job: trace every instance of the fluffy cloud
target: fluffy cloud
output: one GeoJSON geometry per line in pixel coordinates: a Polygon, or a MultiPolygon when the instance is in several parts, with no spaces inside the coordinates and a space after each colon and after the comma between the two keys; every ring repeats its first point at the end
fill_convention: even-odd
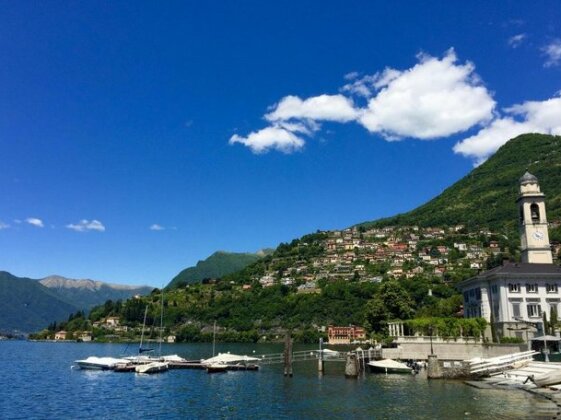
{"type": "Polygon", "coordinates": [[[465,156],[475,158],[477,165],[485,160],[510,139],[524,133],[535,132],[548,134],[561,135],[561,95],[544,101],[527,101],[504,110],[505,116],[497,118],[476,134],[461,141],[454,146],[454,151],[465,156]]]}
{"type": "Polygon", "coordinates": [[[542,48],[542,51],[546,57],[546,61],[544,64],[545,67],[551,67],[559,65],[561,62],[561,39],[556,39],[548,45],[542,48]]]}
{"type": "Polygon", "coordinates": [[[528,36],[524,33],[522,33],[513,36],[509,38],[508,43],[509,46],[513,48],[516,48],[520,46],[526,38],[528,36]]]}
{"type": "Polygon", "coordinates": [[[43,228],[44,226],[44,224],[42,220],[37,218],[30,217],[25,220],[27,223],[36,227],[43,228]]]}
{"type": "Polygon", "coordinates": [[[372,75],[361,76],[355,71],[344,76],[347,82],[337,95],[321,95],[304,99],[294,96],[287,96],[271,107],[264,118],[271,125],[246,136],[234,135],[229,140],[230,144],[240,143],[248,147],[255,153],[263,153],[274,149],[288,154],[304,147],[306,137],[312,136],[320,127],[320,122],[329,121],[342,123],[357,122],[373,133],[381,134],[386,140],[396,140],[406,137],[425,140],[448,136],[465,131],[474,126],[488,122],[492,118],[495,102],[475,73],[472,63],[458,64],[453,48],[442,59],[420,54],[418,64],[405,71],[388,68],[372,75]],[[357,107],[352,98],[344,94],[366,98],[367,106],[363,108],[357,107]]]}
{"type": "Polygon", "coordinates": [[[402,73],[388,69],[383,73],[387,75],[379,80],[381,91],[369,101],[368,106],[360,118],[360,123],[371,132],[380,133],[389,141],[405,137],[421,139],[433,139],[447,136],[464,131],[478,124],[484,123],[491,119],[495,103],[486,88],[480,84],[479,79],[474,73],[474,67],[472,63],[456,64],[457,59],[453,50],[449,50],[442,59],[426,56],[420,56],[420,62],[412,68],[402,73]]]}
{"type": "Polygon", "coordinates": [[[372,75],[366,75],[358,79],[358,72],[351,73],[345,76],[345,80],[349,80],[352,82],[345,85],[341,88],[341,92],[347,92],[354,95],[366,97],[367,98],[372,96],[375,92],[377,90],[387,85],[394,79],[398,77],[401,73],[400,71],[390,68],[386,68],[383,72],[372,75]]]}
{"type": "Polygon", "coordinates": [[[78,232],[92,231],[97,231],[101,232],[105,231],[105,226],[101,222],[97,220],[93,220],[89,221],[90,220],[83,219],[79,223],[75,224],[70,224],[66,225],[67,228],[78,232]]]}
{"type": "Polygon", "coordinates": [[[166,228],[158,224],[152,224],[149,228],[150,230],[155,231],[162,231],[166,228]]]}
{"type": "Polygon", "coordinates": [[[6,229],[10,227],[11,226],[1,221],[0,222],[0,230],[6,229]]]}
{"type": "Polygon", "coordinates": [[[321,95],[303,100],[296,96],[286,96],[276,105],[272,107],[271,112],[265,116],[266,120],[273,122],[278,121],[285,121],[293,119],[304,120],[347,122],[356,119],[357,115],[357,111],[354,107],[352,100],[342,95],[321,95]]]}
{"type": "Polygon", "coordinates": [[[275,149],[284,153],[289,153],[301,149],[304,145],[304,140],[300,137],[292,132],[281,126],[271,126],[255,132],[251,132],[247,137],[243,137],[236,134],[231,137],[229,141],[230,144],[240,143],[250,148],[254,153],[258,154],[263,153],[271,149],[275,149]]]}

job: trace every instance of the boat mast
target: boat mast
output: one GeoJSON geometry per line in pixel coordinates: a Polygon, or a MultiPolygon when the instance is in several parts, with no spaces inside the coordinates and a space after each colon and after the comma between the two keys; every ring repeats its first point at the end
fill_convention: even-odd
{"type": "Polygon", "coordinates": [[[212,355],[214,358],[215,354],[215,348],[216,330],[216,321],[214,321],[213,334],[213,346],[212,355]]]}
{"type": "Polygon", "coordinates": [[[144,317],[142,330],[141,334],[141,338],[139,348],[139,354],[143,353],[142,352],[142,348],[144,333],[146,322],[148,308],[148,304],[145,309],[145,312],[144,317]]]}
{"type": "Polygon", "coordinates": [[[160,323],[160,328],[159,347],[159,355],[160,357],[162,353],[161,351],[162,347],[163,323],[163,310],[164,306],[163,295],[163,287],[161,290],[161,304],[160,323]]]}

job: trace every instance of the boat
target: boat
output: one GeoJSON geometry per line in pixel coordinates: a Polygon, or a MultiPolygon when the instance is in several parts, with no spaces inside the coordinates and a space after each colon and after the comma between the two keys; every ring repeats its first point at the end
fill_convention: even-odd
{"type": "Polygon", "coordinates": [[[103,357],[91,356],[87,358],[82,360],[76,360],[75,362],[81,369],[88,370],[114,370],[116,366],[120,364],[125,364],[129,362],[125,359],[109,357],[103,357]]]}
{"type": "Polygon", "coordinates": [[[412,373],[412,368],[403,363],[390,359],[381,359],[383,360],[372,361],[367,364],[370,366],[372,372],[385,373],[412,373]]]}
{"type": "Polygon", "coordinates": [[[143,364],[138,365],[134,368],[136,373],[147,374],[159,373],[167,371],[169,367],[167,362],[163,362],[155,361],[154,362],[143,364]]]}
{"type": "Polygon", "coordinates": [[[216,362],[206,365],[207,374],[208,373],[223,373],[227,371],[228,369],[228,365],[224,363],[216,362]]]}

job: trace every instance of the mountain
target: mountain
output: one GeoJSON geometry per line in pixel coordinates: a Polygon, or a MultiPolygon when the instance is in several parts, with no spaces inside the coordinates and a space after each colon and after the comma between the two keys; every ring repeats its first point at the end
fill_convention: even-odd
{"type": "Polygon", "coordinates": [[[183,270],[176,276],[172,279],[166,288],[176,288],[182,285],[190,284],[199,282],[206,278],[219,278],[225,275],[236,272],[255,262],[267,254],[273,252],[270,250],[264,250],[257,253],[235,253],[220,251],[214,253],[207,259],[197,262],[196,266],[187,268],[183,270]]]}
{"type": "Polygon", "coordinates": [[[538,178],[542,192],[546,195],[547,216],[550,221],[561,218],[561,136],[555,136],[539,134],[524,134],[510,140],[497,151],[492,157],[447,189],[443,193],[412,211],[376,221],[359,224],[364,228],[374,227],[415,225],[422,226],[448,226],[462,224],[469,230],[485,227],[498,231],[515,230],[518,218],[515,202],[518,194],[519,184],[518,180],[527,170],[538,178]]]}
{"type": "Polygon", "coordinates": [[[14,331],[25,332],[31,332],[44,328],[54,320],[66,319],[72,313],[81,308],[65,300],[36,280],[16,277],[7,272],[0,271],[0,332],[10,332],[14,331]]]}
{"type": "Polygon", "coordinates": [[[110,284],[91,280],[75,280],[57,276],[51,276],[40,280],[18,277],[4,271],[0,271],[0,332],[12,332],[17,331],[26,333],[36,331],[46,327],[50,322],[66,320],[70,314],[82,310],[87,311],[93,307],[101,304],[108,300],[124,300],[136,295],[142,295],[150,293],[154,288],[143,286],[134,286],[110,284]]]}
{"type": "Polygon", "coordinates": [[[66,278],[61,276],[54,275],[38,280],[41,284],[49,289],[61,298],[82,309],[87,310],[108,300],[123,300],[131,297],[135,295],[145,295],[150,293],[153,289],[152,287],[144,286],[116,285],[88,279],[81,279],[79,280],[66,278]]]}

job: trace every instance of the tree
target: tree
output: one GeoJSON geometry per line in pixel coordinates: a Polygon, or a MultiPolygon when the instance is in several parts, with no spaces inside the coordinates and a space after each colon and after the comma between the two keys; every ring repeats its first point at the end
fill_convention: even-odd
{"type": "Polygon", "coordinates": [[[377,332],[387,332],[387,322],[393,320],[401,319],[402,320],[408,319],[414,314],[413,305],[413,301],[407,291],[402,287],[398,281],[394,280],[383,282],[378,292],[373,299],[367,303],[365,311],[365,319],[366,327],[372,331],[377,332]]]}

